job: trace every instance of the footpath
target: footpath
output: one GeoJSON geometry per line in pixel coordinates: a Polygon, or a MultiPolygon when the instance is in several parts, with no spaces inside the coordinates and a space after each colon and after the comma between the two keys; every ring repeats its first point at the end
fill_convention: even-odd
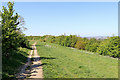
{"type": "Polygon", "coordinates": [[[40,57],[37,52],[36,46],[35,46],[37,42],[36,42],[32,45],[32,49],[28,57],[28,62],[24,65],[22,66],[19,73],[17,75],[16,73],[16,78],[18,78],[18,80],[25,79],[31,79],[35,78],[33,79],[41,78],[42,80],[43,76],[42,63],[40,60],[40,57]]]}

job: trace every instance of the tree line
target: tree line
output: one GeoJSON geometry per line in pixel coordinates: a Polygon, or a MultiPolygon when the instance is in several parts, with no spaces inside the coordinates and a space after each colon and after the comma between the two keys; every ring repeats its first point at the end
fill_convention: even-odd
{"type": "Polygon", "coordinates": [[[54,36],[50,35],[46,35],[44,36],[27,36],[27,39],[32,40],[38,40],[42,42],[53,43],[58,44],[62,46],[70,47],[75,48],[82,50],[84,50],[100,54],[100,55],[104,55],[116,58],[118,58],[120,55],[118,51],[120,50],[118,45],[119,45],[120,38],[118,36],[108,37],[106,38],[108,39],[103,39],[89,38],[91,39],[79,37],[75,35],[71,35],[67,36],[66,35],[54,36]]]}

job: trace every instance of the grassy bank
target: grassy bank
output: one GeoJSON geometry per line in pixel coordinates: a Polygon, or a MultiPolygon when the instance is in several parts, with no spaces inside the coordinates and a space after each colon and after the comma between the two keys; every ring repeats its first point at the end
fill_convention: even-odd
{"type": "Polygon", "coordinates": [[[34,41],[36,40],[30,40],[29,42],[31,46],[33,44],[38,40],[34,41]]]}
{"type": "Polygon", "coordinates": [[[42,61],[43,71],[44,78],[117,78],[118,76],[118,61],[119,60],[108,57],[101,56],[96,54],[90,54],[86,52],[79,50],[66,47],[57,45],[55,44],[45,43],[37,42],[37,46],[36,44],[37,49],[42,61]]]}
{"type": "Polygon", "coordinates": [[[30,50],[26,48],[20,48],[18,49],[20,50],[11,52],[12,54],[8,57],[3,56],[2,59],[2,65],[3,63],[2,68],[2,70],[3,74],[2,72],[3,76],[2,77],[3,79],[8,78],[14,78],[16,73],[19,71],[20,70],[18,70],[20,66],[21,66],[27,62],[27,59],[28,53],[30,50]]]}

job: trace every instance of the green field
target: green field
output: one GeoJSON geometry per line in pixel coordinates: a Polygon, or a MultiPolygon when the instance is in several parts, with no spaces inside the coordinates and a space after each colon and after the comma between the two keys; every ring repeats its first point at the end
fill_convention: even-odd
{"type": "Polygon", "coordinates": [[[36,46],[39,54],[41,58],[43,68],[43,72],[44,78],[118,78],[118,59],[109,57],[101,56],[97,54],[91,54],[87,52],[81,50],[69,48],[69,47],[60,46],[56,44],[45,43],[38,41],[36,46]]]}
{"type": "Polygon", "coordinates": [[[36,42],[38,40],[34,41],[36,40],[31,40],[30,41],[29,40],[30,46],[36,42]]]}

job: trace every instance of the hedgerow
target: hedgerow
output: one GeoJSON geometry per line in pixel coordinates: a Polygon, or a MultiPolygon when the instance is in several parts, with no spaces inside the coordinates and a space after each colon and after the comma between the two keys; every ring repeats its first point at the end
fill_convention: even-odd
{"type": "MultiPolygon", "coordinates": [[[[101,55],[105,55],[113,57],[119,57],[118,49],[120,50],[118,47],[119,47],[118,44],[119,41],[118,36],[110,37],[106,38],[108,39],[103,39],[103,40],[92,38],[90,39],[78,37],[75,35],[65,36],[67,35],[56,36],[47,35],[43,36],[40,36],[38,40],[42,41],[43,42],[54,43],[58,44],[62,46],[77,48],[81,50],[82,48],[82,50],[86,50],[92,52],[97,53],[101,55]]],[[[32,37],[34,37],[33,35],[32,37]]]]}

